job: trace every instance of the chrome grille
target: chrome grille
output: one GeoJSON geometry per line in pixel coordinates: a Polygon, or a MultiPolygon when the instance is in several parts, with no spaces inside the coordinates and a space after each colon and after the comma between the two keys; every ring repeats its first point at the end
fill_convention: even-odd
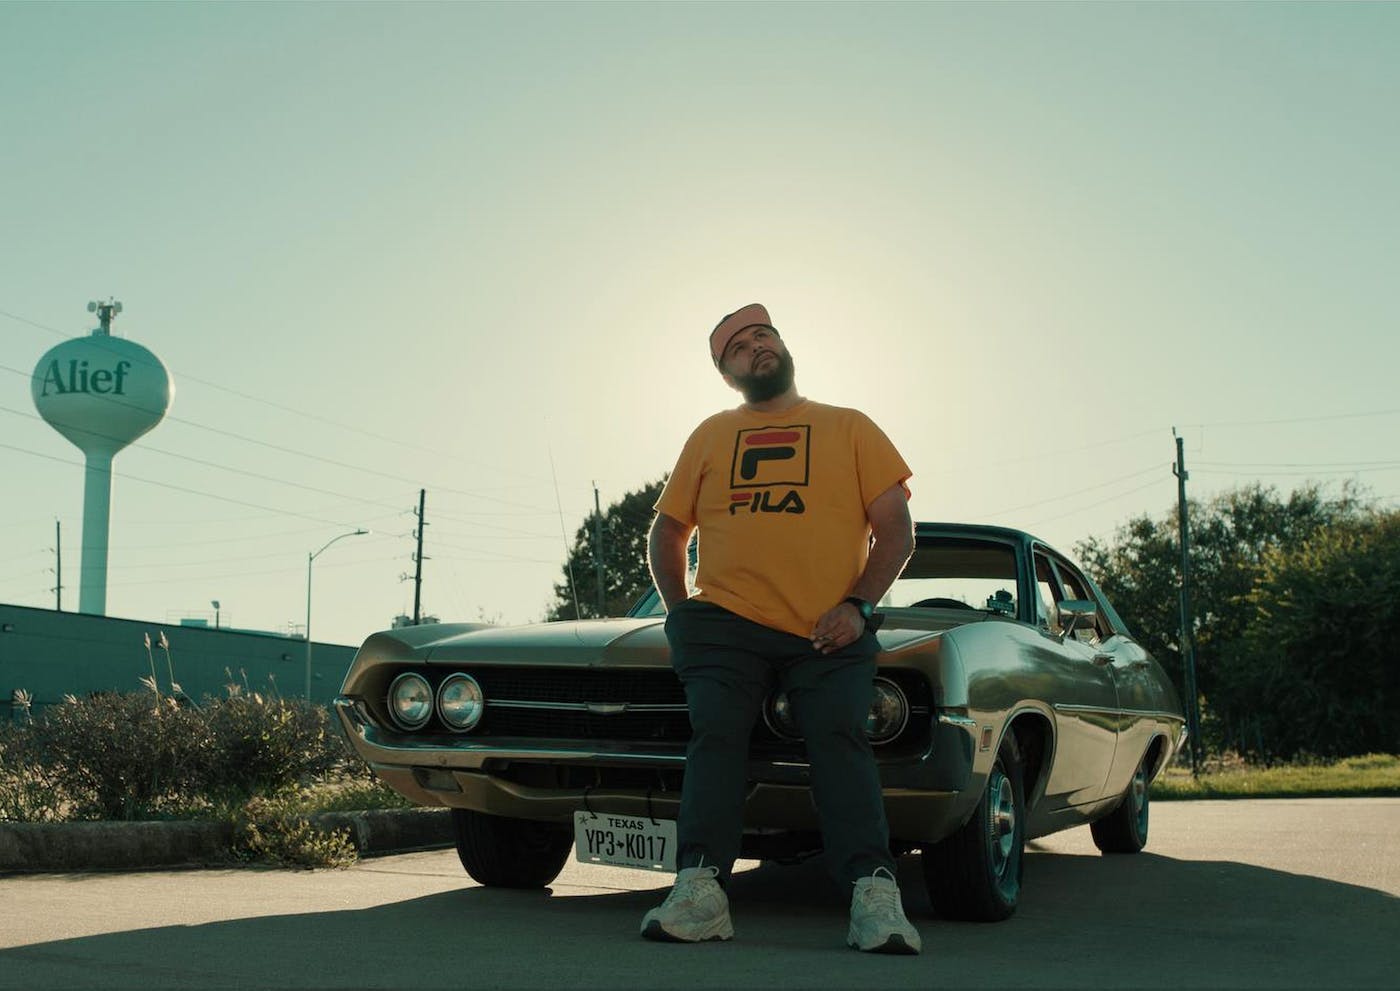
{"type": "Polygon", "coordinates": [[[551,703],[586,703],[673,704],[684,710],[686,702],[683,687],[674,672],[668,669],[614,670],[590,670],[555,668],[480,668],[471,670],[489,701],[502,700],[551,703]]]}

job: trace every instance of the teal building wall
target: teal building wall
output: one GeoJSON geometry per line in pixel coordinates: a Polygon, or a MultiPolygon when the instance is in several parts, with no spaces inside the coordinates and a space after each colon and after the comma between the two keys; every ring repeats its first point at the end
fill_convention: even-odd
{"type": "MultiPolygon", "coordinates": [[[[0,720],[13,716],[15,690],[28,692],[36,715],[44,706],[60,703],[66,693],[79,697],[100,690],[143,691],[140,677],[152,674],[143,637],[150,634],[156,677],[162,693],[168,692],[172,665],[176,682],[194,699],[223,695],[230,681],[253,691],[301,698],[305,685],[306,641],[277,635],[183,626],[0,604],[0,720]],[[163,631],[170,646],[170,664],[157,641],[163,631]]],[[[325,706],[335,697],[355,653],[356,647],[314,642],[311,699],[325,706]]]]}

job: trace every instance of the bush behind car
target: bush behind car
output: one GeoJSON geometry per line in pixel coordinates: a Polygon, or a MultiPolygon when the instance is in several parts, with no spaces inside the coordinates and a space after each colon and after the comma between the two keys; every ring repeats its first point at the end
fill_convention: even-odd
{"type": "Polygon", "coordinates": [[[17,821],[120,820],[187,818],[240,804],[252,798],[275,796],[334,774],[364,777],[368,772],[331,729],[325,708],[302,701],[231,690],[226,698],[207,698],[198,706],[151,692],[101,693],[51,706],[41,714],[0,729],[0,818],[17,821]]]}

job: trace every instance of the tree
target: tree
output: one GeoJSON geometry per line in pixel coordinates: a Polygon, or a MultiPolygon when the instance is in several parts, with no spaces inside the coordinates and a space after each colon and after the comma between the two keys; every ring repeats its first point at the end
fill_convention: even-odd
{"type": "MultiPolygon", "coordinates": [[[[604,616],[621,616],[652,584],[647,559],[647,536],[654,514],[653,507],[664,485],[664,476],[612,504],[602,513],[602,539],[604,570],[604,616]]],[[[547,610],[547,619],[598,618],[595,534],[599,514],[591,513],[577,531],[564,566],[561,582],[554,586],[555,601],[547,610]]]]}
{"type": "Polygon", "coordinates": [[[1253,613],[1236,660],[1220,672],[1217,711],[1232,748],[1266,759],[1295,757],[1299,755],[1339,756],[1400,750],[1400,731],[1393,716],[1400,703],[1400,669],[1395,662],[1395,644],[1400,641],[1400,512],[1391,511],[1345,520],[1321,529],[1298,545],[1280,545],[1267,552],[1248,602],[1253,613]]]}
{"type": "MultiPolygon", "coordinates": [[[[1222,729],[1214,720],[1212,704],[1222,702],[1217,691],[1220,672],[1236,661],[1244,649],[1242,640],[1257,612],[1249,597],[1270,553],[1304,543],[1328,527],[1363,518],[1369,511],[1353,489],[1345,487],[1339,497],[1327,497],[1316,483],[1305,486],[1283,498],[1272,488],[1255,484],[1221,494],[1205,503],[1190,500],[1192,589],[1198,691],[1206,700],[1207,727],[1215,745],[1223,744],[1222,729]]],[[[1079,559],[1096,578],[1137,639],[1155,655],[1178,685],[1183,685],[1179,613],[1180,559],[1176,509],[1157,518],[1142,515],[1121,526],[1110,543],[1093,537],[1076,545],[1079,559]]]]}

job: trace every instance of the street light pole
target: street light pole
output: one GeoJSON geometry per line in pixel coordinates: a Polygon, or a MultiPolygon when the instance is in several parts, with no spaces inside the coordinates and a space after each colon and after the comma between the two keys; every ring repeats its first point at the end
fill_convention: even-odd
{"type": "Polygon", "coordinates": [[[308,553],[307,589],[306,624],[305,630],[306,642],[305,673],[305,694],[308,701],[311,697],[312,659],[311,618],[312,588],[312,564],[317,557],[333,544],[344,538],[368,534],[368,530],[358,529],[352,532],[343,533],[329,541],[318,550],[308,553]]]}

